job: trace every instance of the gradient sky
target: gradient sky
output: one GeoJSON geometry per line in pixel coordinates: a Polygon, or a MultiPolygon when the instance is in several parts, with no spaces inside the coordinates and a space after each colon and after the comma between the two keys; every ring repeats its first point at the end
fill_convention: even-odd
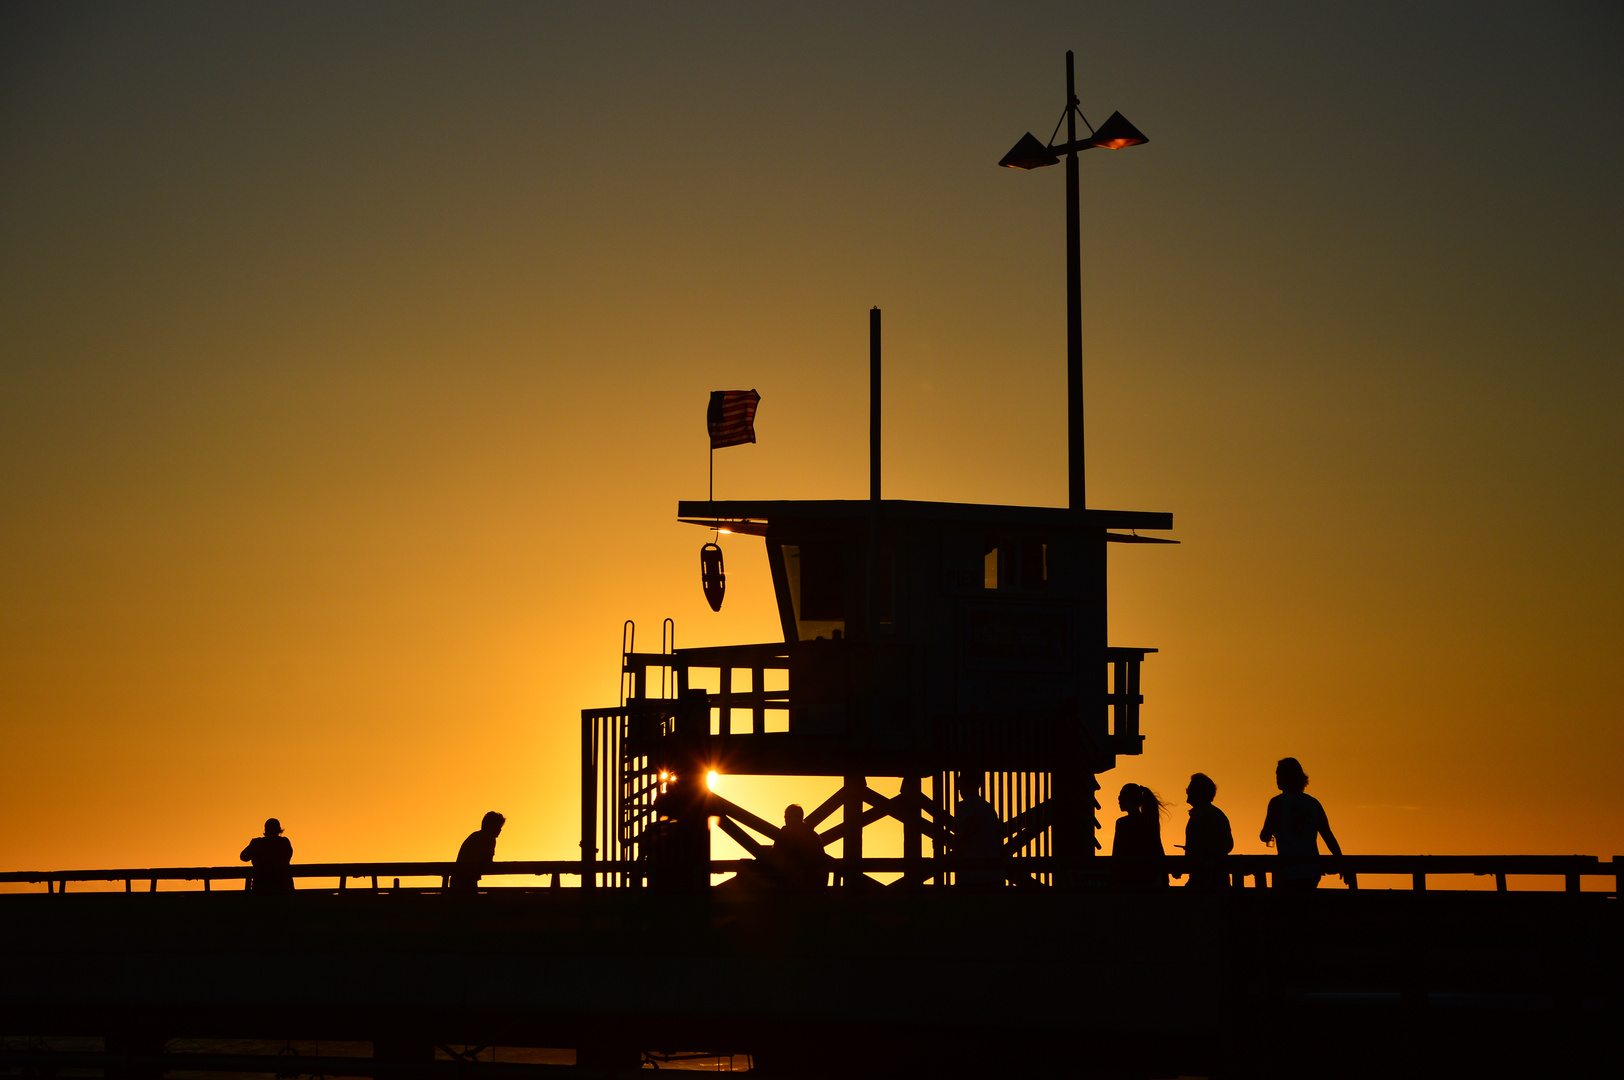
{"type": "MultiPolygon", "coordinates": [[[[499,858],[575,857],[579,709],[614,704],[621,620],[651,644],[670,615],[682,646],[778,638],[761,541],[728,538],[729,597],[720,615],[704,605],[694,556],[706,533],[674,523],[676,500],[705,496],[707,392],[757,387],[759,444],[717,453],[717,497],[865,497],[867,308],[885,309],[887,496],[1060,506],[1065,500],[1063,173],[993,166],[1024,130],[1045,138],[1063,108],[1063,51],[1076,49],[1081,108],[1096,124],[1117,108],[1151,137],[1149,146],[1082,158],[1090,505],[1173,512],[1181,547],[1112,547],[1112,643],[1160,648],[1144,667],[1146,751],[1101,780],[1144,782],[1178,802],[1190,771],[1206,771],[1250,852],[1280,755],[1299,756],[1349,852],[1624,853],[1624,569],[1624,366],[1621,355],[1624,27],[1617,4],[1421,4],[417,5],[9,3],[0,14],[0,849],[0,869],[222,864],[274,813],[303,861],[449,858],[487,808],[509,815],[499,858]]],[[[817,784],[733,786],[767,816],[817,784]]],[[[1182,805],[1163,833],[1182,840],[1182,805]]]]}

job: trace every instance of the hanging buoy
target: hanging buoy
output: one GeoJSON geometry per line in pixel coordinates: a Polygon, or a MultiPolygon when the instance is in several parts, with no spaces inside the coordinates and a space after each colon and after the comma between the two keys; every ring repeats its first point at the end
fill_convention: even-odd
{"type": "Polygon", "coordinates": [[[715,543],[706,543],[701,549],[702,583],[705,596],[713,611],[719,611],[722,605],[725,589],[725,579],[722,549],[715,543]]]}

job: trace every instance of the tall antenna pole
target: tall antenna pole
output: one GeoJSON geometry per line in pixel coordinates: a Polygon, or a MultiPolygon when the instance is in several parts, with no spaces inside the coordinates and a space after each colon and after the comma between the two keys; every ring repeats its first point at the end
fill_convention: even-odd
{"type": "Polygon", "coordinates": [[[1078,153],[1076,146],[1076,116],[1079,102],[1075,94],[1073,51],[1066,52],[1067,106],[1067,140],[1071,147],[1066,160],[1068,349],[1067,356],[1068,382],[1068,461],[1069,507],[1079,510],[1086,509],[1082,361],[1082,315],[1080,269],[1080,199],[1078,153]]]}

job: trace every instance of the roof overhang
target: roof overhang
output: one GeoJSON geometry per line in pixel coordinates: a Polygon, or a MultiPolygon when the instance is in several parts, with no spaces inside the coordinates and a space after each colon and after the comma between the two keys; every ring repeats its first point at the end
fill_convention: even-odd
{"type": "MultiPolygon", "coordinates": [[[[1167,530],[1173,527],[1172,513],[1158,512],[1019,506],[889,500],[878,503],[879,514],[886,520],[978,524],[991,526],[1167,530]]],[[[733,500],[725,501],[679,501],[678,521],[745,535],[765,536],[770,526],[804,520],[863,519],[875,514],[875,504],[868,500],[785,500],[767,501],[733,500]]],[[[1124,534],[1108,534],[1107,538],[1124,542],[1174,542],[1124,534]]]]}

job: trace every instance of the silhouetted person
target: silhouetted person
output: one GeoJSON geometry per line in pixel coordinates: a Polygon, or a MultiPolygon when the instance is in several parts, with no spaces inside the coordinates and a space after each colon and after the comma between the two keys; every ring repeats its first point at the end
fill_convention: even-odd
{"type": "Polygon", "coordinates": [[[987,860],[989,864],[958,870],[956,881],[962,885],[980,887],[1002,886],[1006,880],[1004,870],[990,863],[1003,857],[1004,823],[990,804],[983,796],[984,778],[979,772],[972,777],[962,774],[959,789],[960,801],[954,815],[954,853],[966,859],[987,860]]]}
{"type": "Polygon", "coordinates": [[[264,893],[290,893],[295,890],[290,868],[292,849],[290,841],[282,834],[283,830],[278,819],[270,818],[265,821],[263,835],[252,839],[240,854],[240,860],[252,863],[254,872],[247,882],[247,889],[264,893]]]}
{"type": "Polygon", "coordinates": [[[1164,889],[1168,883],[1167,873],[1161,866],[1147,860],[1166,857],[1161,839],[1159,819],[1165,804],[1147,787],[1130,783],[1123,786],[1119,794],[1119,806],[1125,815],[1116,821],[1113,842],[1111,876],[1114,887],[1125,890],[1164,889]]]}
{"type": "Polygon", "coordinates": [[[1234,845],[1231,827],[1226,815],[1213,804],[1216,794],[1216,784],[1203,773],[1192,774],[1186,790],[1187,801],[1191,807],[1186,830],[1185,852],[1190,866],[1190,880],[1187,887],[1213,891],[1230,886],[1229,875],[1223,868],[1222,859],[1233,850],[1234,845]]]}
{"type": "Polygon", "coordinates": [[[1316,889],[1322,872],[1317,858],[1319,854],[1317,839],[1322,835],[1332,855],[1340,859],[1341,850],[1330,829],[1325,811],[1317,799],[1304,794],[1309,779],[1297,759],[1290,757],[1279,760],[1276,772],[1276,781],[1281,793],[1270,800],[1260,838],[1266,843],[1275,843],[1278,855],[1292,859],[1274,873],[1275,888],[1306,890],[1316,889]]]}
{"type": "Polygon", "coordinates": [[[505,817],[498,812],[490,811],[484,815],[480,829],[467,837],[460,848],[456,859],[457,867],[450,879],[450,892],[471,894],[476,892],[482,873],[494,862],[495,844],[505,822],[505,817]]]}
{"type": "Polygon", "coordinates": [[[784,825],[768,853],[773,867],[783,885],[797,891],[814,891],[822,888],[827,884],[829,866],[822,842],[814,827],[805,822],[803,808],[796,804],[791,804],[784,809],[784,825]]]}

